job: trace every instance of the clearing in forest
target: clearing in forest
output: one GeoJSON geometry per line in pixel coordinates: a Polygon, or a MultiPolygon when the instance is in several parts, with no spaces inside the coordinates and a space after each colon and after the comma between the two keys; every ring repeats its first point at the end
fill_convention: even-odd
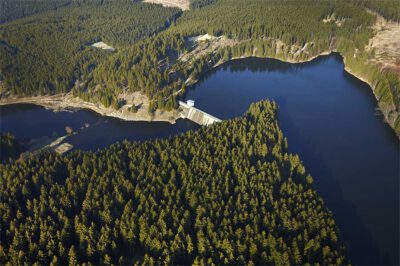
{"type": "Polygon", "coordinates": [[[189,0],[144,0],[143,2],[147,3],[151,3],[160,4],[166,7],[177,7],[182,9],[183,11],[188,10],[189,10],[189,4],[190,6],[189,0]]]}
{"type": "Polygon", "coordinates": [[[112,47],[103,42],[98,42],[93,44],[90,46],[104,50],[113,52],[114,50],[115,52],[115,48],[112,47]]]}

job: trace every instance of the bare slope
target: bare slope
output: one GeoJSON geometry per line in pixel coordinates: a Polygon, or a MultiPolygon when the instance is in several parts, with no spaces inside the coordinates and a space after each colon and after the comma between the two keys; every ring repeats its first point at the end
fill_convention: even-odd
{"type": "Polygon", "coordinates": [[[400,23],[386,20],[382,17],[377,14],[377,21],[374,27],[376,34],[370,41],[366,49],[372,51],[374,56],[371,61],[379,66],[384,69],[389,69],[397,73],[400,78],[400,23]]]}

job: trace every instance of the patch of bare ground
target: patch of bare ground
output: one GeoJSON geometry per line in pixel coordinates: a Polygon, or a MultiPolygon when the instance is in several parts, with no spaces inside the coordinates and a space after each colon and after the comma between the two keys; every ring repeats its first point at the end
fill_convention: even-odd
{"type": "Polygon", "coordinates": [[[229,46],[233,46],[239,42],[224,36],[217,37],[207,34],[199,36],[192,37],[188,40],[193,49],[191,51],[181,55],[179,58],[180,61],[185,62],[191,62],[200,58],[207,54],[216,52],[218,49],[223,48],[229,46]]]}
{"type": "Polygon", "coordinates": [[[188,10],[189,10],[189,6],[190,4],[189,0],[143,0],[143,2],[148,3],[160,4],[166,7],[177,7],[183,10],[183,11],[188,10]]]}
{"type": "Polygon", "coordinates": [[[400,23],[385,20],[383,17],[375,13],[373,13],[377,16],[377,20],[373,28],[376,33],[374,37],[370,39],[369,43],[366,47],[366,50],[371,52],[372,56],[373,57],[369,60],[373,63],[379,66],[383,69],[389,69],[395,72],[400,77],[400,23]]]}

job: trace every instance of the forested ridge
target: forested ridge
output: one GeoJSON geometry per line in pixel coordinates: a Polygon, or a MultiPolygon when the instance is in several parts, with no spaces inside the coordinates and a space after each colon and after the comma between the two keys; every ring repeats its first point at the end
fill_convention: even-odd
{"type": "Polygon", "coordinates": [[[187,80],[194,81],[216,64],[234,58],[244,56],[275,57],[284,60],[303,61],[328,51],[337,51],[344,57],[347,68],[371,83],[380,108],[389,123],[400,135],[400,89],[398,75],[389,71],[382,71],[379,67],[369,63],[369,58],[373,57],[373,52],[364,50],[374,33],[371,27],[377,19],[366,8],[382,14],[386,19],[399,20],[400,8],[396,0],[373,1],[365,0],[342,1],[338,0],[327,1],[323,0],[267,0],[191,0],[191,10],[183,13],[176,9],[167,9],[160,6],[122,0],[112,1],[79,1],[70,6],[12,22],[0,26],[1,39],[0,48],[3,60],[0,76],[4,89],[16,95],[38,95],[73,91],[74,96],[118,109],[123,103],[119,98],[122,93],[139,91],[151,100],[149,112],[159,109],[171,109],[176,107],[176,101],[185,90],[187,80]],[[216,36],[225,36],[235,41],[235,45],[222,48],[212,53],[206,53],[194,61],[182,62],[179,57],[192,50],[194,45],[187,41],[190,37],[207,33],[216,36]],[[87,47],[91,42],[103,40],[118,50],[114,53],[107,53],[87,47]],[[324,22],[325,18],[333,18],[330,22],[324,22]]]}
{"type": "Polygon", "coordinates": [[[0,207],[1,227],[0,260],[2,264],[20,265],[26,263],[75,265],[79,263],[107,264],[111,263],[128,264],[133,262],[147,264],[303,264],[308,263],[343,264],[348,262],[332,215],[314,189],[312,177],[307,173],[298,156],[287,152],[287,142],[278,126],[276,118],[276,103],[266,101],[250,105],[249,111],[242,117],[203,128],[195,132],[191,131],[171,138],[140,143],[124,142],[96,152],[76,151],[64,156],[48,153],[5,165],[0,165],[1,179],[0,207]]]}

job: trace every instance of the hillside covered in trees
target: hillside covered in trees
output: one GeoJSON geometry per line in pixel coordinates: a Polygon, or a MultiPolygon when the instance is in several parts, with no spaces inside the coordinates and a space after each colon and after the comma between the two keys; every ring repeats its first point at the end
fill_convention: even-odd
{"type": "Polygon", "coordinates": [[[1,197],[0,211],[1,227],[0,264],[49,263],[76,265],[85,262],[96,264],[125,264],[136,262],[147,265],[176,264],[300,264],[308,263],[343,264],[348,262],[332,215],[314,189],[312,178],[305,170],[298,156],[287,152],[287,142],[278,126],[276,118],[276,103],[266,101],[252,105],[244,117],[212,125],[194,132],[190,131],[172,138],[138,143],[123,142],[96,152],[76,151],[64,157],[49,153],[29,158],[25,161],[0,165],[1,197]]]}
{"type": "Polygon", "coordinates": [[[152,100],[150,111],[173,108],[177,97],[186,90],[185,82],[197,80],[200,75],[218,63],[242,56],[274,57],[284,60],[303,61],[328,51],[337,51],[344,57],[347,68],[372,84],[381,109],[390,125],[400,134],[399,99],[400,95],[399,80],[396,74],[370,63],[369,58],[373,57],[373,51],[366,51],[365,47],[374,34],[372,27],[377,19],[366,8],[377,12],[388,19],[399,20],[400,9],[394,0],[377,1],[359,0],[348,1],[336,0],[331,1],[317,0],[280,1],[252,0],[191,0],[191,11],[186,11],[133,1],[121,0],[107,1],[77,1],[66,7],[0,25],[1,40],[0,49],[3,60],[0,77],[4,91],[24,96],[74,91],[73,95],[89,101],[119,108],[118,97],[125,92],[140,92],[152,100]],[[214,36],[224,36],[232,41],[233,45],[227,45],[186,62],[181,61],[182,55],[193,51],[193,44],[188,41],[190,37],[207,33],[214,36]],[[117,49],[115,53],[107,53],[88,47],[92,43],[101,40],[117,49]]]}
{"type": "Polygon", "coordinates": [[[78,2],[66,7],[6,24],[0,26],[2,63],[0,76],[6,88],[11,88],[15,94],[24,95],[44,94],[70,91],[76,81],[88,76],[99,63],[107,57],[113,56],[109,53],[89,46],[95,42],[102,41],[118,49],[123,46],[132,45],[141,39],[153,35],[168,26],[181,11],[175,8],[164,8],[158,5],[136,3],[126,0],[119,1],[89,1],[82,4],[78,2]]]}

